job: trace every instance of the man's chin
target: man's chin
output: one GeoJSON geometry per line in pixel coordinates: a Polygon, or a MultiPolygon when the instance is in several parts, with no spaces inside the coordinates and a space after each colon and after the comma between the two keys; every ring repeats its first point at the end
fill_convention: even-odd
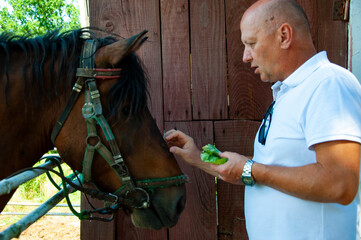
{"type": "Polygon", "coordinates": [[[261,75],[260,76],[261,81],[267,83],[272,81],[268,80],[270,79],[261,75]]]}

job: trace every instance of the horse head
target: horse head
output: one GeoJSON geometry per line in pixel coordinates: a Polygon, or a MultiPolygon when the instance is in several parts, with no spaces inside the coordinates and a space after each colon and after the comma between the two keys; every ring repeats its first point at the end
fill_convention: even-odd
{"type": "MultiPolygon", "coordinates": [[[[40,106],[26,112],[27,123],[38,132],[30,133],[38,147],[31,153],[35,155],[52,146],[50,137],[57,148],[62,160],[76,170],[83,173],[85,181],[93,182],[100,191],[115,196],[115,203],[126,210],[131,216],[134,225],[138,227],[158,229],[175,225],[185,205],[186,195],[185,186],[186,178],[182,173],[175,159],[169,150],[147,106],[147,78],[140,61],[134,53],[146,40],[146,31],[128,39],[96,38],[81,29],[61,36],[53,35],[44,39],[16,39],[17,52],[11,53],[10,45],[14,45],[14,38],[10,38],[4,48],[6,50],[5,65],[2,75],[2,88],[6,93],[7,107],[0,108],[2,113],[11,112],[12,107],[18,107],[13,103],[14,87],[21,84],[12,79],[23,78],[24,86],[22,92],[30,90],[30,94],[24,94],[24,100],[33,99],[35,94],[49,92],[50,97],[43,97],[40,106]],[[22,71],[15,67],[13,58],[21,56],[21,52],[25,53],[22,71]],[[44,79],[40,87],[35,87],[33,76],[44,79]],[[31,58],[39,62],[37,67],[28,67],[31,58]],[[76,80],[67,80],[69,75],[75,79],[75,71],[77,76],[76,80]],[[38,49],[43,55],[39,57],[34,49],[38,49]],[[73,86],[73,90],[69,89],[67,81],[73,86]],[[43,138],[39,139],[35,134],[40,134],[43,138]],[[34,116],[40,114],[40,120],[34,116]],[[23,72],[21,78],[19,72],[23,72]]],[[[5,143],[0,141],[0,145],[5,143]]]]}

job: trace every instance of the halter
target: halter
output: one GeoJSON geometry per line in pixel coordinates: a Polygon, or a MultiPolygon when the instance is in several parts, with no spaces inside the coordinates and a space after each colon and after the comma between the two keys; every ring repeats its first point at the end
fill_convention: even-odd
{"type": "MultiPolygon", "coordinates": [[[[156,188],[163,188],[171,186],[176,186],[189,182],[188,178],[183,174],[178,176],[163,178],[136,180],[132,178],[122,156],[111,129],[102,112],[102,105],[100,99],[100,94],[97,88],[96,79],[113,79],[120,78],[121,69],[94,69],[94,55],[96,51],[96,42],[93,40],[87,40],[84,44],[81,55],[80,64],[76,74],[77,80],[73,87],[71,95],[59,119],[56,123],[51,134],[51,139],[54,144],[56,138],[67,118],[80,94],[84,89],[85,102],[82,110],[82,114],[86,122],[88,135],[86,139],[86,147],[83,162],[83,167],[82,172],[84,181],[88,182],[92,181],[91,174],[92,162],[96,151],[101,155],[115,172],[122,182],[122,186],[112,194],[105,194],[101,192],[94,194],[97,198],[108,201],[111,199],[118,207],[125,206],[136,208],[148,208],[150,205],[150,197],[147,190],[153,190],[156,188]],[[110,150],[102,143],[96,129],[97,124],[100,126],[103,133],[110,146],[110,150]],[[96,140],[96,144],[90,144],[90,139],[96,140]]],[[[85,190],[81,187],[81,191],[85,190]]]]}

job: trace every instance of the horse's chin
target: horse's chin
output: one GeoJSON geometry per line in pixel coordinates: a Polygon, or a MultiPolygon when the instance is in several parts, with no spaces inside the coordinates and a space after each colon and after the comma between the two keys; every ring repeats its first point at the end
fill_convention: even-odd
{"type": "Polygon", "coordinates": [[[157,214],[150,208],[146,209],[134,209],[131,215],[132,222],[136,227],[150,229],[159,230],[163,227],[168,228],[172,227],[176,224],[178,219],[174,219],[173,221],[169,221],[163,222],[157,214]]]}

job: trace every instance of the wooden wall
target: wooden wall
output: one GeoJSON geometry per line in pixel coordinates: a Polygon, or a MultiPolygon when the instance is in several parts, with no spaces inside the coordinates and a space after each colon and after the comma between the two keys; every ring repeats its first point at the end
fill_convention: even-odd
{"type": "MultiPolygon", "coordinates": [[[[246,155],[253,155],[253,139],[265,111],[272,100],[270,84],[262,83],[258,76],[254,75],[248,64],[242,63],[243,48],[240,38],[239,22],[243,13],[255,0],[88,0],[91,25],[128,37],[147,28],[149,39],[138,52],[146,67],[150,78],[151,111],[161,131],[176,128],[192,135],[199,146],[214,142],[220,150],[234,151],[246,155]]],[[[148,239],[220,239],[224,240],[237,239],[247,239],[243,208],[243,193],[244,187],[231,185],[221,181],[216,182],[213,178],[201,171],[179,162],[184,172],[190,177],[191,181],[187,186],[187,202],[185,210],[175,227],[158,231],[139,229],[134,228],[129,218],[120,211],[114,221],[109,223],[93,222],[81,222],[81,239],[148,239]]],[[[311,23],[313,38],[318,50],[327,50],[329,58],[335,63],[345,66],[347,62],[347,23],[332,20],[333,0],[299,0],[300,4],[304,7],[311,23]]]]}

